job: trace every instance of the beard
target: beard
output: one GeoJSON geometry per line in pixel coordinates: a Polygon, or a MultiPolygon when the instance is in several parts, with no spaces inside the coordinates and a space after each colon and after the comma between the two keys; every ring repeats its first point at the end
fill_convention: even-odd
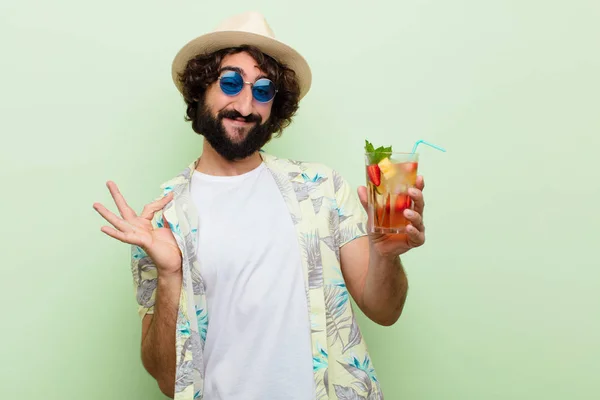
{"type": "MultiPolygon", "coordinates": [[[[260,115],[252,114],[245,117],[235,110],[222,110],[215,118],[202,100],[198,106],[198,111],[193,126],[194,130],[203,136],[218,154],[229,161],[235,161],[245,159],[259,150],[271,139],[272,135],[271,127],[269,123],[262,124],[262,119],[260,115]],[[228,118],[233,120],[242,119],[246,122],[255,123],[247,132],[245,137],[238,142],[234,142],[228,135],[223,123],[223,118],[228,118]]],[[[239,128],[235,131],[240,134],[249,128],[239,128]]]]}

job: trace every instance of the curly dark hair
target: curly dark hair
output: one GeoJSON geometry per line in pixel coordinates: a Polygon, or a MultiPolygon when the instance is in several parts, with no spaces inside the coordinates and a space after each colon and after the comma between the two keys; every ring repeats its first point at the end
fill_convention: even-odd
{"type": "Polygon", "coordinates": [[[273,101],[271,115],[267,122],[271,134],[276,132],[279,137],[284,129],[291,124],[292,119],[299,107],[299,101],[300,87],[294,71],[288,67],[262,52],[254,46],[244,45],[244,46],[228,48],[208,54],[200,54],[188,62],[185,71],[178,76],[182,86],[184,99],[187,105],[186,116],[186,121],[191,121],[193,129],[198,133],[196,121],[199,106],[203,100],[205,92],[210,85],[218,80],[221,65],[225,56],[242,52],[246,52],[256,60],[258,66],[274,83],[278,91],[273,101]]]}

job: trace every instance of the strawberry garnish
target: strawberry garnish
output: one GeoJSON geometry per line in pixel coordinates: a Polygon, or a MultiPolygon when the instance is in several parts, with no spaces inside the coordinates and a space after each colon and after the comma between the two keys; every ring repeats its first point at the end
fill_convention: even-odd
{"type": "Polygon", "coordinates": [[[402,212],[406,209],[410,208],[411,206],[411,199],[409,195],[407,194],[398,194],[397,197],[395,207],[397,211],[402,212]]]}
{"type": "Polygon", "coordinates": [[[419,163],[413,162],[408,162],[403,164],[403,168],[408,172],[412,172],[417,170],[418,164],[419,163]]]}
{"type": "Polygon", "coordinates": [[[367,170],[368,176],[370,180],[375,186],[379,186],[381,182],[381,173],[380,168],[377,164],[373,164],[368,166],[367,165],[367,170]]]}

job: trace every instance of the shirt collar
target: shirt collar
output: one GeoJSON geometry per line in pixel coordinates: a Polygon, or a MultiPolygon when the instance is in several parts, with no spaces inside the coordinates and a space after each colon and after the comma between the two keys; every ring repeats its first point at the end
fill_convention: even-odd
{"type": "MultiPolygon", "coordinates": [[[[167,194],[168,192],[173,191],[176,187],[181,186],[189,185],[190,182],[199,160],[199,158],[189,164],[188,167],[181,171],[178,175],[163,183],[160,187],[165,192],[162,194],[167,194]]],[[[270,154],[260,150],[260,154],[263,161],[269,169],[275,168],[275,162],[278,158],[270,154]]]]}

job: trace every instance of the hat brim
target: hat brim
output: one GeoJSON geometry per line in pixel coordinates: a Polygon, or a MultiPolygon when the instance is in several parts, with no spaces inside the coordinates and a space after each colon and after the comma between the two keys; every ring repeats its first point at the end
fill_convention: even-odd
{"type": "Polygon", "coordinates": [[[275,39],[263,35],[246,32],[236,31],[219,31],[206,34],[196,38],[187,43],[176,55],[172,64],[172,78],[179,91],[183,93],[179,76],[185,69],[189,60],[200,54],[211,53],[225,48],[242,46],[243,45],[251,45],[256,47],[266,54],[295,71],[298,81],[300,89],[300,99],[304,97],[308,92],[311,86],[312,80],[312,75],[310,67],[304,57],[291,47],[275,39]]]}

